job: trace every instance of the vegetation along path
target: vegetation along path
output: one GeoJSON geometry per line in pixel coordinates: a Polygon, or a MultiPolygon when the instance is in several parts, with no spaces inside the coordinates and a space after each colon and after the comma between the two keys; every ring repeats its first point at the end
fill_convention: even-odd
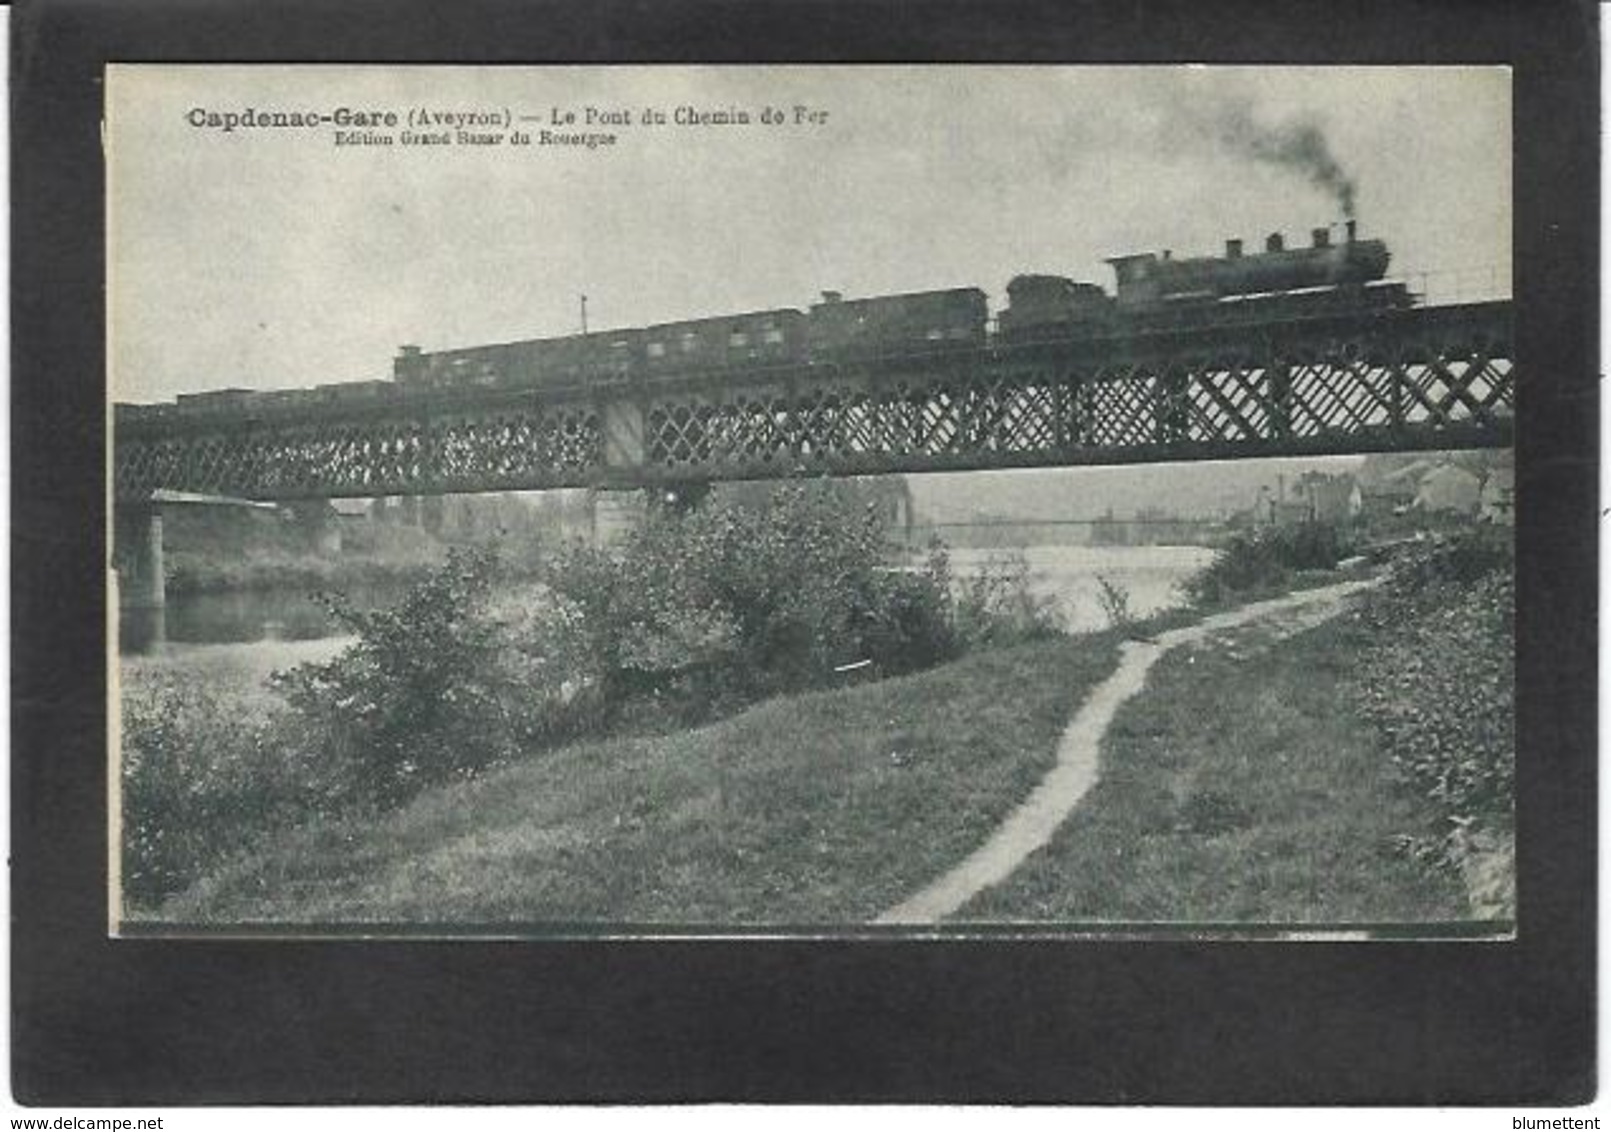
{"type": "Polygon", "coordinates": [[[1032,853],[1047,842],[1075,806],[1098,780],[1101,743],[1120,705],[1142,690],[1149,669],[1171,649],[1256,621],[1270,639],[1281,639],[1319,624],[1340,612],[1346,599],[1374,582],[1370,580],[1356,580],[1258,602],[1211,616],[1194,625],[1165,632],[1152,641],[1133,640],[1125,643],[1117,670],[1091,691],[1060,738],[1054,768],[979,848],[949,872],[878,918],[880,924],[932,923],[949,916],[982,891],[1004,880],[1032,853]]]}

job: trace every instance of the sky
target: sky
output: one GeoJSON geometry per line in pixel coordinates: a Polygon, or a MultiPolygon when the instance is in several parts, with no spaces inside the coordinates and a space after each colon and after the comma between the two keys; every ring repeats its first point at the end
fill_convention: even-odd
{"type": "Polygon", "coordinates": [[[399,344],[435,349],[577,332],[584,293],[593,330],[772,307],[805,308],[827,288],[855,296],[954,286],[982,286],[998,310],[1009,277],[1034,270],[1113,284],[1105,256],[1144,249],[1219,255],[1228,236],[1255,244],[1272,230],[1304,243],[1312,226],[1341,221],[1348,187],[1363,234],[1388,241],[1395,275],[1471,269],[1465,277],[1435,276],[1430,286],[1471,298],[1510,293],[1510,78],[1505,68],[913,67],[610,67],[486,68],[118,66],[108,76],[107,122],[111,389],[116,400],[149,401],[219,387],[284,388],[387,376],[399,344]],[[631,114],[613,146],[336,146],[336,127],[220,130],[191,124],[192,111],[377,109],[405,116],[389,133],[399,140],[409,111],[493,112],[535,136],[559,110],[585,121],[586,107],[631,114]],[[751,125],[642,125],[644,110],[746,111],[751,125]],[[766,106],[785,112],[781,126],[759,121],[766,106]],[[795,106],[826,116],[795,122],[795,106]]]}

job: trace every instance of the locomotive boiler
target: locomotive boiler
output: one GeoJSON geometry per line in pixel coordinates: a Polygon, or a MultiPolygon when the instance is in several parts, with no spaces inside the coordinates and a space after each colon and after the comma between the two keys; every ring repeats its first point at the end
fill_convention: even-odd
{"type": "Polygon", "coordinates": [[[1133,254],[1108,258],[1116,276],[1116,303],[1121,310],[1150,307],[1187,300],[1217,300],[1232,296],[1296,291],[1320,287],[1362,286],[1384,277],[1391,257],[1384,241],[1356,239],[1356,222],[1349,220],[1344,241],[1334,244],[1328,227],[1314,228],[1310,247],[1288,249],[1280,232],[1268,236],[1263,253],[1244,254],[1242,240],[1228,239],[1224,256],[1173,259],[1170,252],[1133,254]]]}
{"type": "Polygon", "coordinates": [[[1270,234],[1262,252],[1246,253],[1240,239],[1227,240],[1224,256],[1175,259],[1169,251],[1120,255],[1105,260],[1114,269],[1116,285],[1112,296],[1096,285],[1050,275],[1019,275],[1007,285],[1009,304],[998,316],[998,337],[1005,343],[1076,339],[1096,334],[1124,334],[1179,328],[1271,322],[1322,315],[1372,313],[1413,306],[1414,298],[1402,283],[1383,281],[1391,258],[1386,244],[1378,239],[1358,239],[1355,221],[1346,222],[1344,240],[1333,242],[1330,228],[1315,228],[1308,247],[1288,248],[1281,233],[1270,234]]]}

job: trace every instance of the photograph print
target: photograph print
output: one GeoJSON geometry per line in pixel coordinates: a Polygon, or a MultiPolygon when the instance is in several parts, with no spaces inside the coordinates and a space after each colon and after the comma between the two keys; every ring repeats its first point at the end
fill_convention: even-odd
{"type": "Polygon", "coordinates": [[[1325,939],[1512,938],[1515,924],[1514,528],[1510,73],[1505,67],[692,66],[520,67],[113,64],[106,71],[111,656],[111,932],[116,935],[772,936],[1165,935],[1325,939]]]}

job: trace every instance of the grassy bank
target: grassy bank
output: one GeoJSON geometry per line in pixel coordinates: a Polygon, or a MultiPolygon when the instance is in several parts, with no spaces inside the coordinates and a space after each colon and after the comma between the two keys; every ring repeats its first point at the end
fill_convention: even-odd
{"type": "Polygon", "coordinates": [[[771,700],[719,724],[668,736],[587,742],[538,756],[479,780],[432,789],[394,813],[371,819],[333,820],[272,838],[164,906],[160,919],[208,922],[278,921],[804,923],[863,922],[968,853],[1051,765],[1057,737],[1077,703],[1117,662],[1117,638],[1101,634],[979,653],[925,673],[850,688],[771,700]]]}
{"type": "Polygon", "coordinates": [[[1144,692],[1121,708],[1102,750],[1102,777],[1050,842],[1003,884],[982,894],[960,912],[958,920],[1110,922],[1409,922],[1460,919],[1468,913],[1458,880],[1419,865],[1400,850],[1402,836],[1429,823],[1427,807],[1394,772],[1373,731],[1345,690],[1347,678],[1374,638],[1368,626],[1345,617],[1280,643],[1261,642],[1256,634],[1180,647],[1158,663],[1144,692]]]}

